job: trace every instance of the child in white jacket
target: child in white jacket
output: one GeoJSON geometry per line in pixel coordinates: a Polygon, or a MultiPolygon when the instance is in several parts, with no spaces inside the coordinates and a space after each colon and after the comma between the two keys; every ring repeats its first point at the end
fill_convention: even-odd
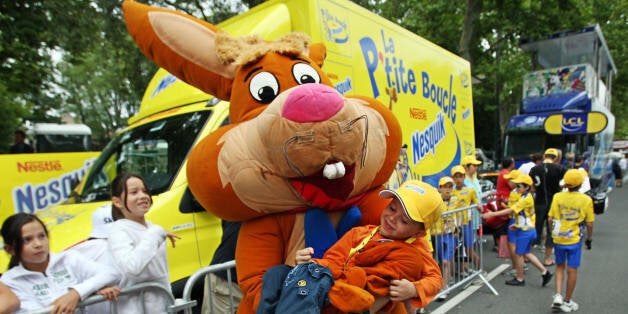
{"type": "MultiPolygon", "coordinates": [[[[108,243],[110,252],[118,269],[122,274],[120,285],[123,289],[129,286],[146,282],[159,283],[171,294],[166,252],[166,237],[170,238],[173,248],[176,235],[167,232],[162,226],[155,225],[145,219],[145,215],[149,210],[152,204],[152,199],[149,191],[144,181],[140,176],[131,174],[121,174],[112,181],[112,211],[115,221],[111,228],[108,243]]],[[[142,299],[139,295],[121,296],[119,302],[119,309],[121,313],[142,313],[144,305],[147,313],[166,313],[169,298],[162,291],[146,291],[142,299]]]]}
{"type": "Polygon", "coordinates": [[[5,244],[6,251],[12,255],[9,266],[9,270],[0,277],[0,281],[9,287],[17,296],[20,300],[20,310],[38,310],[49,306],[53,307],[51,313],[73,313],[79,302],[97,291],[110,301],[117,297],[118,287],[106,287],[120,279],[120,275],[116,270],[106,265],[91,261],[76,253],[67,251],[55,255],[49,252],[48,232],[45,226],[37,216],[30,214],[20,213],[9,217],[4,221],[1,231],[5,244]]]}

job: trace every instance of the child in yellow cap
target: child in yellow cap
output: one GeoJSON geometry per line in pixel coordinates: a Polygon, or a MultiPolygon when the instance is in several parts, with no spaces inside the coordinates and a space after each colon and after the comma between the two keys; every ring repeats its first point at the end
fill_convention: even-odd
{"type": "Polygon", "coordinates": [[[379,197],[392,199],[388,206],[384,208],[380,217],[380,224],[354,227],[341,237],[320,259],[312,257],[315,249],[308,247],[297,251],[295,258],[296,267],[292,268],[286,265],[282,265],[270,268],[264,276],[262,294],[257,313],[299,312],[306,309],[321,308],[329,303],[341,311],[350,312],[389,310],[396,306],[405,306],[397,303],[402,301],[418,308],[427,305],[442,287],[441,273],[437,264],[433,259],[426,242],[423,238],[427,229],[434,225],[441,215],[443,209],[443,205],[437,190],[426,183],[414,180],[404,182],[397,190],[382,190],[379,197]],[[297,293],[283,293],[282,291],[298,291],[307,290],[307,297],[297,298],[297,293]],[[329,283],[328,277],[333,277],[333,286],[325,288],[325,282],[329,283]],[[321,291],[328,294],[328,299],[320,296],[321,291]],[[309,276],[313,272],[317,272],[317,276],[309,276]],[[321,302],[314,305],[314,299],[321,302]]]}
{"type": "MultiPolygon", "coordinates": [[[[465,168],[459,165],[452,167],[451,172],[452,178],[454,182],[454,186],[452,192],[452,196],[458,197],[459,203],[458,208],[467,207],[473,205],[477,205],[480,203],[477,197],[477,194],[473,188],[464,185],[465,177],[465,168]]],[[[476,239],[476,233],[471,225],[471,218],[475,215],[479,215],[480,211],[479,207],[476,207],[467,211],[462,214],[462,239],[467,255],[471,257],[476,270],[480,270],[480,259],[477,253],[473,249],[473,245],[476,239]]],[[[468,263],[465,261],[465,271],[468,271],[468,263]]]]}
{"type": "Polygon", "coordinates": [[[534,200],[530,190],[533,183],[532,178],[528,175],[521,175],[511,181],[516,183],[517,191],[521,194],[521,198],[511,207],[496,211],[483,214],[484,219],[496,216],[503,215],[515,214],[515,222],[509,228],[513,230],[513,235],[515,242],[515,268],[517,272],[516,276],[510,280],[506,281],[506,285],[521,286],[525,285],[524,274],[524,255],[541,272],[542,278],[542,286],[545,286],[551,279],[553,275],[543,265],[531,251],[532,244],[536,237],[534,200]]]}
{"type": "Polygon", "coordinates": [[[572,300],[572,294],[575,288],[578,268],[579,268],[582,250],[582,235],[581,224],[586,223],[587,234],[585,244],[587,249],[591,249],[594,215],[592,198],[578,191],[583,184],[584,176],[580,170],[570,169],[564,175],[564,187],[569,190],[556,193],[553,198],[548,216],[549,222],[552,227],[552,235],[555,246],[556,270],[556,289],[552,304],[552,309],[569,312],[578,310],[578,304],[572,300]],[[567,266],[566,293],[564,299],[562,295],[565,267],[567,266]]]}
{"type": "MultiPolygon", "coordinates": [[[[455,214],[444,214],[442,218],[437,222],[432,233],[434,240],[437,260],[442,264],[443,280],[446,287],[450,279],[453,268],[452,259],[453,261],[455,248],[457,244],[457,237],[455,233],[462,222],[461,215],[455,214]]],[[[460,207],[458,198],[452,195],[454,182],[450,176],[444,176],[439,181],[438,187],[444,206],[444,212],[452,211],[460,207]]],[[[447,293],[441,293],[437,300],[443,301],[447,296],[447,293]]]]}

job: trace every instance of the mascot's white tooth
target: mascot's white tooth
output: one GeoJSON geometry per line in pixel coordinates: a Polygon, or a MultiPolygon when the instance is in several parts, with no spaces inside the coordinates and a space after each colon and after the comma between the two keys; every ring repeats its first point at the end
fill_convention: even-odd
{"type": "Polygon", "coordinates": [[[326,178],[331,180],[343,177],[345,174],[345,168],[342,162],[337,162],[337,163],[325,165],[323,172],[323,174],[326,178]]]}
{"type": "Polygon", "coordinates": [[[346,171],[343,163],[341,162],[337,162],[339,163],[335,163],[334,166],[336,169],[337,174],[337,178],[343,177],[345,175],[346,171]]]}
{"type": "Polygon", "coordinates": [[[331,179],[335,179],[336,173],[336,167],[332,164],[329,164],[325,165],[323,172],[324,177],[331,180],[331,179]]]}

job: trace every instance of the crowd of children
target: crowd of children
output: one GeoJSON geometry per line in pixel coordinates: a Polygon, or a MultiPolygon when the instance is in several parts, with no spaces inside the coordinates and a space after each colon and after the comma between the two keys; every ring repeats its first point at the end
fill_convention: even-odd
{"type": "MultiPolygon", "coordinates": [[[[403,307],[410,313],[424,307],[438,294],[441,299],[446,298],[445,290],[454,270],[452,261],[457,247],[462,246],[466,257],[462,272],[472,267],[481,271],[480,258],[474,249],[479,224],[473,217],[487,219],[497,216],[509,216],[508,243],[515,276],[505,284],[516,286],[525,286],[524,261],[530,261],[541,272],[541,285],[546,286],[554,276],[531,251],[537,236],[533,178],[513,168],[502,176],[514,189],[502,200],[501,209],[480,214],[474,213],[475,209],[448,214],[448,211],[479,204],[482,196],[475,174],[480,163],[472,156],[465,156],[460,164],[451,168],[451,175],[440,178],[436,189],[425,183],[414,180],[407,181],[395,190],[383,190],[379,196],[392,200],[382,213],[380,225],[356,227],[347,233],[320,258],[312,258],[313,248],[305,248],[297,252],[295,268],[282,265],[269,269],[263,280],[263,290],[257,313],[273,313],[289,307],[294,310],[296,300],[283,291],[299,289],[300,280],[313,280],[311,271],[326,275],[316,275],[317,289],[308,300],[300,300],[302,306],[321,308],[330,304],[350,312],[389,310],[397,306],[403,307]],[[343,302],[348,297],[355,297],[362,301],[361,305],[343,302]]],[[[50,253],[47,226],[35,215],[22,213],[11,216],[3,222],[1,231],[6,250],[11,256],[9,268],[0,278],[0,313],[52,307],[51,313],[73,313],[80,301],[95,293],[102,294],[106,300],[118,302],[118,310],[123,313],[142,312],[142,308],[151,313],[166,313],[166,298],[157,292],[146,292],[140,295],[118,295],[127,287],[144,282],[158,283],[168,292],[170,288],[166,255],[166,243],[169,238],[174,248],[177,236],[145,219],[152,204],[151,195],[143,178],[133,174],[121,174],[112,181],[112,202],[93,212],[93,229],[87,240],[61,253],[50,253]]],[[[565,172],[562,183],[565,190],[554,194],[548,214],[555,251],[556,267],[556,289],[551,305],[554,310],[568,312],[578,310],[578,305],[572,298],[580,262],[582,244],[591,249],[594,216],[591,198],[579,191],[585,181],[586,172],[573,169],[565,172]],[[563,295],[563,283],[567,286],[563,295]]],[[[88,308],[91,312],[109,312],[108,302],[88,308]]]]}

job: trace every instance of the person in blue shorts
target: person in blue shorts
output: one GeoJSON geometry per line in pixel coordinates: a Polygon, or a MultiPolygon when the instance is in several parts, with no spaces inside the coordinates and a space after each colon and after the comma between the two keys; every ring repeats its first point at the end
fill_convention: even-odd
{"type": "MultiPolygon", "coordinates": [[[[444,215],[436,224],[432,234],[435,238],[435,248],[437,259],[441,264],[441,269],[443,275],[444,289],[447,288],[453,270],[453,266],[452,262],[457,241],[456,231],[461,224],[461,216],[457,214],[452,214],[448,215],[444,215]]],[[[445,176],[440,179],[438,189],[443,200],[444,208],[443,213],[457,209],[459,204],[458,198],[452,195],[454,182],[451,177],[445,176]]],[[[436,301],[442,301],[449,296],[445,293],[441,293],[436,301]]]]}
{"type": "Polygon", "coordinates": [[[542,286],[546,286],[550,281],[553,275],[543,265],[531,251],[532,243],[536,238],[534,202],[531,191],[532,179],[529,175],[521,175],[511,181],[516,184],[517,191],[521,196],[519,200],[511,207],[497,211],[484,213],[482,218],[487,219],[496,216],[514,214],[516,219],[513,224],[508,227],[514,231],[513,236],[515,240],[515,252],[514,265],[517,272],[515,278],[506,281],[506,285],[521,286],[525,286],[524,273],[524,256],[541,272],[542,278],[542,286]]]}
{"type": "Polygon", "coordinates": [[[552,304],[552,309],[556,311],[569,312],[576,311],[579,307],[577,303],[573,301],[572,295],[576,285],[577,274],[581,258],[583,234],[583,225],[586,226],[587,234],[585,244],[587,249],[591,249],[594,218],[593,203],[590,197],[578,191],[584,180],[582,172],[576,169],[570,169],[564,175],[564,186],[567,190],[554,195],[548,216],[549,222],[552,227],[552,235],[555,246],[556,270],[556,286],[552,304]],[[564,299],[562,293],[565,268],[565,264],[567,275],[566,291],[564,299]]]}

